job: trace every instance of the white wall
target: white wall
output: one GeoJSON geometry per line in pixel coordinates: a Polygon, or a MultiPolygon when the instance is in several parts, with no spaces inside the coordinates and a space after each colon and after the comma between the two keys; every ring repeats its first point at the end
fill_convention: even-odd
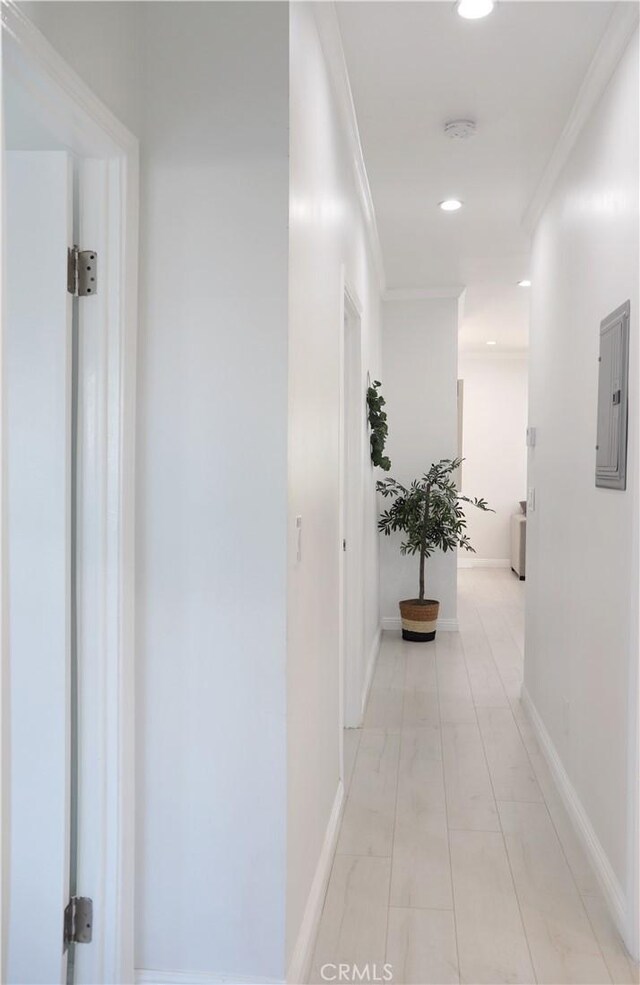
{"type": "Polygon", "coordinates": [[[288,209],[288,7],[286,3],[159,3],[145,6],[144,163],[142,209],[142,311],[139,362],[138,602],[139,688],[137,961],[140,967],[283,977],[286,791],[285,732],[288,209]]]}
{"type": "MultiPolygon", "coordinates": [[[[301,923],[340,780],[338,635],[340,520],[339,388],[343,274],[362,305],[362,397],[364,405],[367,369],[374,379],[380,368],[379,291],[354,181],[352,161],[320,41],[313,5],[295,2],[291,7],[291,120],[289,501],[290,532],[297,514],[302,517],[302,561],[296,564],[294,541],[291,537],[289,563],[288,672],[288,883],[287,951],[290,959],[300,937],[301,923]]],[[[378,547],[374,474],[366,454],[362,477],[364,510],[365,664],[375,655],[378,626],[378,547]]]]}
{"type": "Polygon", "coordinates": [[[287,469],[288,200],[289,178],[288,6],[276,3],[55,3],[30,4],[29,13],[94,90],[141,138],[141,186],[140,303],[137,458],[137,784],[136,963],[142,968],[264,980],[284,977],[286,773],[285,716],[287,469]]]}
{"type": "Polygon", "coordinates": [[[529,484],[535,487],[536,511],[528,517],[527,600],[525,685],[600,844],[615,887],[626,904],[633,867],[627,823],[631,752],[629,696],[637,702],[637,677],[630,677],[630,665],[637,674],[638,572],[638,328],[638,40],[637,33],[579,138],[536,228],[533,246],[530,369],[530,424],[537,427],[537,444],[531,454],[529,484]],[[631,360],[629,422],[629,478],[626,492],[594,487],[599,328],[601,319],[629,298],[631,302],[631,360]]]}
{"type": "MultiPolygon", "coordinates": [[[[450,298],[425,300],[386,300],[383,305],[383,350],[382,391],[387,403],[389,431],[388,452],[391,462],[390,475],[406,485],[426,471],[432,463],[444,458],[451,459],[457,455],[457,370],[458,300],[450,298]]],[[[400,534],[389,537],[381,536],[381,611],[383,619],[399,619],[398,602],[418,595],[418,559],[414,556],[402,556],[399,550],[400,534]]],[[[426,573],[426,594],[441,601],[440,619],[456,619],[456,600],[457,578],[455,552],[438,552],[428,559],[426,573]]],[[[386,501],[380,498],[379,505],[383,509],[386,501]]]]}
{"type": "Polygon", "coordinates": [[[503,560],[510,558],[510,519],[512,514],[520,512],[519,502],[526,499],[526,473],[527,467],[526,438],[528,369],[526,355],[460,353],[457,376],[464,381],[463,414],[463,445],[462,492],[468,496],[485,498],[495,513],[486,513],[471,507],[467,507],[468,532],[476,552],[459,551],[459,561],[472,563],[477,559],[503,560]]]}
{"type": "Polygon", "coordinates": [[[93,2],[89,0],[24,0],[18,4],[22,12],[26,14],[74,69],[122,122],[133,132],[139,135],[142,97],[140,72],[142,67],[141,18],[146,3],[133,0],[126,2],[93,2]]]}

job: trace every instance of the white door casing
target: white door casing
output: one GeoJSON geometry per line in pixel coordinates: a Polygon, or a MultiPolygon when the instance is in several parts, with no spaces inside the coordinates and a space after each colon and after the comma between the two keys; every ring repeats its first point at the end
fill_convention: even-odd
{"type": "MultiPolygon", "coordinates": [[[[79,244],[99,251],[98,296],[87,300],[79,318],[82,337],[79,423],[82,445],[79,457],[79,560],[80,644],[86,657],[80,668],[81,715],[79,893],[94,898],[94,943],[77,947],[77,977],[84,982],[131,982],[134,978],[133,938],[134,751],[133,746],[134,565],[134,471],[137,290],[138,143],[45,40],[13,2],[3,3],[3,79],[19,87],[24,101],[52,136],[54,146],[65,146],[76,162],[81,216],[79,236],[93,241],[79,244]]],[[[3,868],[10,853],[12,836],[7,824],[15,791],[9,777],[3,785],[3,868]]],[[[5,610],[3,614],[2,707],[9,706],[8,639],[5,610]]],[[[5,536],[2,541],[2,577],[6,599],[10,559],[5,536]]],[[[5,461],[3,476],[3,522],[6,526],[6,495],[10,479],[5,461]]],[[[6,954],[8,922],[3,927],[3,971],[7,979],[6,954]]],[[[10,709],[3,717],[3,746],[6,751],[10,709]]],[[[3,881],[3,907],[6,912],[10,893],[6,877],[3,881]]],[[[6,303],[2,344],[6,346],[6,303]]],[[[3,289],[6,293],[8,271],[3,271],[3,289]]],[[[61,267],[66,275],[66,245],[61,267]]],[[[2,426],[6,442],[7,420],[2,426]]]]}

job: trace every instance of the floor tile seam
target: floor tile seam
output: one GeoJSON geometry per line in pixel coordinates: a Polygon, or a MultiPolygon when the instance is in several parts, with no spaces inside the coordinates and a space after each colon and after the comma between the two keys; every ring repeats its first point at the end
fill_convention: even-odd
{"type": "Polygon", "coordinates": [[[438,703],[438,714],[441,742],[441,749],[442,779],[444,795],[445,816],[447,837],[447,844],[452,904],[457,975],[459,982],[461,977],[461,969],[457,912],[455,900],[455,888],[454,884],[449,819],[449,810],[447,789],[443,731],[440,695],[438,664],[436,659],[436,684],[438,703]]]}
{"type": "Polygon", "coordinates": [[[500,834],[505,855],[510,875],[511,882],[518,910],[520,922],[526,945],[530,963],[535,982],[538,981],[536,969],[533,959],[532,951],[523,916],[521,904],[516,885],[512,866],[508,851],[501,817],[498,808],[498,800],[496,796],[493,779],[491,772],[484,738],[477,713],[477,706],[476,713],[478,730],[483,751],[486,766],[500,828],[496,833],[500,834]]]}

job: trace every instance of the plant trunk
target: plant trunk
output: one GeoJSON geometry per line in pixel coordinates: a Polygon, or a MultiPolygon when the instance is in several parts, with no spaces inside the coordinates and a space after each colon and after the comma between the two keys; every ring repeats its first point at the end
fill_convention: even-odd
{"type": "Polygon", "coordinates": [[[427,485],[425,501],[425,507],[423,524],[421,550],[420,551],[420,570],[419,593],[419,600],[424,602],[425,592],[425,563],[426,557],[427,529],[429,516],[430,494],[431,485],[427,485]]]}

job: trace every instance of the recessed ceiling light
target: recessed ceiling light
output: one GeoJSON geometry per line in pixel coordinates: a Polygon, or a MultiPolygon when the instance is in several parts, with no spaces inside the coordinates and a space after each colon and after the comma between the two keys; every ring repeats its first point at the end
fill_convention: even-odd
{"type": "Polygon", "coordinates": [[[486,345],[490,346],[494,346],[498,343],[494,340],[488,340],[490,341],[486,341],[486,345]]]}
{"type": "Polygon", "coordinates": [[[518,282],[518,286],[525,288],[527,288],[531,286],[531,281],[527,279],[524,279],[518,282]]]}
{"type": "Polygon", "coordinates": [[[479,19],[485,17],[493,11],[495,5],[494,0],[460,0],[456,5],[457,12],[460,16],[466,19],[479,19]]]}
{"type": "Polygon", "coordinates": [[[462,206],[463,203],[459,200],[455,199],[450,199],[440,202],[439,205],[440,209],[446,212],[453,212],[459,210],[462,206]]]}

